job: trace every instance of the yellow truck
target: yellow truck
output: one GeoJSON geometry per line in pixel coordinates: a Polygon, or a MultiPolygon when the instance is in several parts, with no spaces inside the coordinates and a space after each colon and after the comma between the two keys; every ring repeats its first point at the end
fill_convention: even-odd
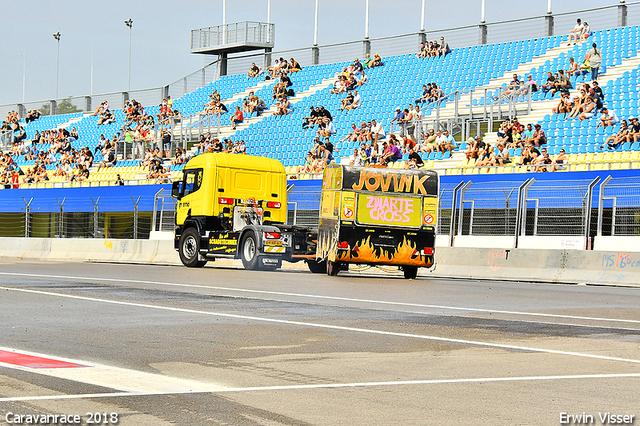
{"type": "Polygon", "coordinates": [[[439,179],[437,173],[429,170],[408,170],[330,165],[325,168],[322,185],[319,230],[287,224],[287,186],[285,169],[280,162],[269,158],[219,153],[200,155],[190,160],[183,169],[183,179],[173,183],[172,194],[177,200],[174,246],[185,266],[200,267],[217,258],[240,258],[246,269],[276,270],[284,261],[295,262],[305,260],[311,272],[335,275],[350,264],[393,265],[402,268],[405,278],[416,278],[419,267],[432,267],[434,255],[439,179]]]}
{"type": "Polygon", "coordinates": [[[431,267],[434,259],[439,183],[437,172],[423,169],[410,170],[379,168],[369,168],[341,165],[331,165],[325,168],[323,177],[317,250],[317,259],[326,261],[327,275],[335,275],[351,263],[373,265],[394,265],[402,268],[406,279],[416,278],[419,267],[431,267]]]}
{"type": "Polygon", "coordinates": [[[286,225],[287,215],[287,187],[285,170],[280,162],[269,158],[220,153],[201,154],[190,160],[183,169],[183,179],[172,184],[172,196],[177,199],[174,245],[184,265],[190,267],[202,267],[209,261],[218,258],[240,258],[246,269],[274,270],[280,267],[283,260],[291,262],[307,260],[314,266],[316,234],[303,227],[286,225]]]}

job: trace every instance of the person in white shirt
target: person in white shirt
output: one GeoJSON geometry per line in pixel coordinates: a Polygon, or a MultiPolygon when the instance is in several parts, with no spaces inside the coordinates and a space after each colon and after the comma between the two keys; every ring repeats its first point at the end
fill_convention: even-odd
{"type": "Polygon", "coordinates": [[[378,144],[377,143],[379,139],[381,140],[385,138],[386,136],[384,129],[381,123],[379,123],[375,120],[371,120],[372,124],[371,130],[374,144],[378,144]]]}
{"type": "Polygon", "coordinates": [[[568,45],[571,45],[572,41],[573,41],[574,46],[576,44],[579,39],[582,35],[584,26],[583,25],[581,21],[582,20],[578,18],[575,26],[573,30],[569,32],[568,37],[569,35],[568,45]]]}
{"type": "Polygon", "coordinates": [[[609,110],[605,106],[601,111],[601,116],[597,127],[601,126],[605,128],[608,126],[613,126],[619,123],[620,121],[616,114],[614,110],[609,110]]]}

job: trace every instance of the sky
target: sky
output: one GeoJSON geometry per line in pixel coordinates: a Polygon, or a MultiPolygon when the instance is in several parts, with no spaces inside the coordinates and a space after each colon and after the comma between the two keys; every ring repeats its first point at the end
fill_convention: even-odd
{"type": "MultiPolygon", "coordinates": [[[[128,84],[129,30],[123,22],[129,18],[133,19],[132,42],[131,90],[166,86],[205,65],[205,56],[190,53],[190,30],[222,24],[222,0],[191,0],[187,2],[173,0],[155,0],[151,2],[112,0],[107,2],[90,0],[56,1],[30,0],[16,1],[0,0],[0,105],[21,102],[37,101],[55,98],[57,44],[52,34],[60,31],[58,92],[59,98],[91,94],[93,65],[93,94],[126,91],[128,84]]],[[[272,0],[271,19],[276,28],[275,51],[313,45],[315,0],[272,0]]],[[[318,41],[319,45],[363,39],[365,24],[365,0],[340,1],[334,0],[319,0],[319,28],[318,41]]],[[[370,38],[415,32],[420,29],[421,0],[370,0],[370,38]]],[[[426,0],[425,30],[477,24],[480,20],[481,0],[426,0]]],[[[490,22],[544,14],[547,9],[547,0],[486,0],[485,21],[490,22]]],[[[245,21],[267,22],[267,0],[226,0],[226,23],[245,21]]],[[[554,13],[618,3],[614,0],[582,0],[578,3],[567,0],[552,0],[554,13]]]]}

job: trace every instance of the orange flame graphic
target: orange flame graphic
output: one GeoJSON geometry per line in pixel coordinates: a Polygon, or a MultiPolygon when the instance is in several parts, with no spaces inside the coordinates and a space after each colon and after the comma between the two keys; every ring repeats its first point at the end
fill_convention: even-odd
{"type": "Polygon", "coordinates": [[[401,243],[393,250],[376,249],[370,240],[370,236],[365,239],[360,241],[350,250],[339,250],[337,260],[347,262],[371,264],[381,264],[405,266],[410,266],[431,267],[432,263],[429,257],[421,255],[415,244],[405,237],[401,243]],[[380,253],[379,256],[376,252],[380,253]]]}

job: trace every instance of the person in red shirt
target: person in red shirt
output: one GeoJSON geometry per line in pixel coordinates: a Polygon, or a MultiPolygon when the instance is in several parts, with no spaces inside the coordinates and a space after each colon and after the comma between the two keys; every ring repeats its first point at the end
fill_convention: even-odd
{"type": "Polygon", "coordinates": [[[232,128],[235,130],[238,123],[242,123],[243,121],[243,114],[241,109],[240,106],[236,106],[236,111],[231,117],[232,128]]]}

